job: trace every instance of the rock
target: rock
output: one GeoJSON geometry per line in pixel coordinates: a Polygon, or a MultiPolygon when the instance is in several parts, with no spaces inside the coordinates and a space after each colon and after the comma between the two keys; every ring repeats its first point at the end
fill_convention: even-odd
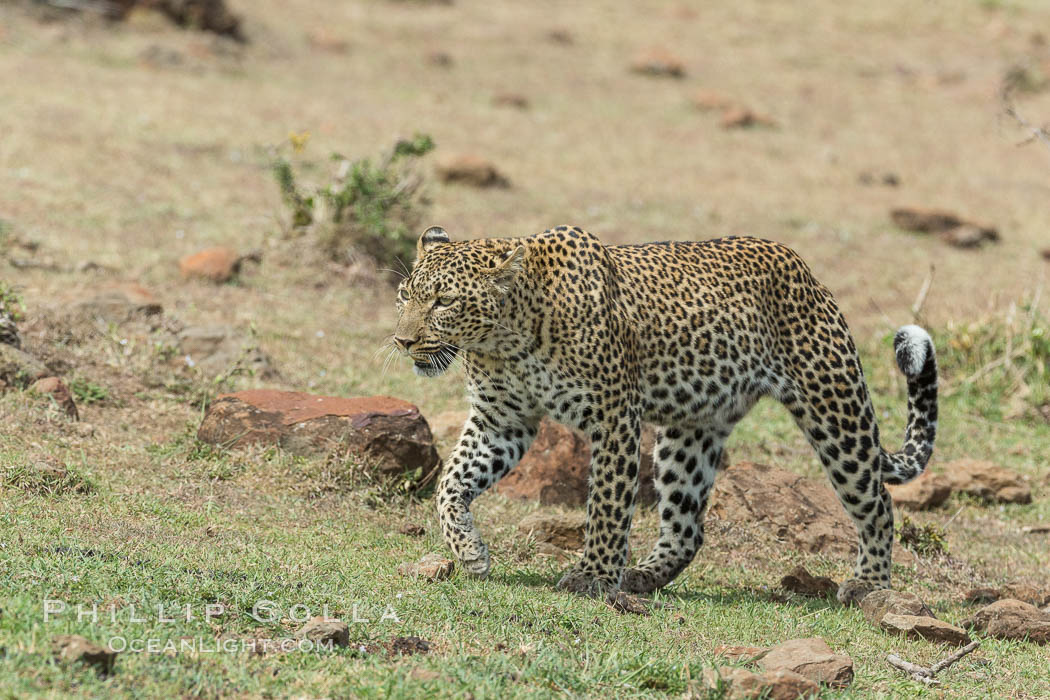
{"type": "Polygon", "coordinates": [[[327,618],[323,616],[317,616],[310,619],[296,634],[297,639],[308,639],[314,642],[327,645],[330,641],[336,647],[349,647],[349,628],[347,624],[337,619],[327,618]]]}
{"type": "Polygon", "coordinates": [[[645,75],[678,78],[683,78],[686,73],[683,62],[676,56],[664,49],[653,49],[639,54],[631,64],[630,68],[633,72],[645,75]]]}
{"type": "Polygon", "coordinates": [[[1050,261],[1050,248],[1046,248],[1041,251],[1040,254],[1043,258],[1045,260],[1050,261]]]}
{"type": "Polygon", "coordinates": [[[493,97],[492,102],[493,106],[510,107],[522,110],[527,110],[530,105],[529,99],[523,95],[515,93],[500,93],[493,97]]]}
{"type": "Polygon", "coordinates": [[[427,654],[431,649],[431,643],[417,636],[408,636],[406,637],[396,637],[391,640],[390,645],[390,651],[395,654],[402,655],[427,654]]]}
{"type": "MultiPolygon", "coordinates": [[[[733,522],[758,524],[771,529],[777,538],[785,541],[788,545],[809,553],[820,553],[837,556],[849,556],[856,553],[856,530],[832,489],[826,483],[808,479],[790,471],[764,465],[743,462],[731,466],[717,479],[709,510],[712,517],[733,522]]],[[[906,563],[915,559],[904,547],[894,547],[894,561],[906,563]]]]}
{"type": "Polygon", "coordinates": [[[737,662],[747,664],[755,662],[770,649],[766,647],[740,646],[719,645],[712,652],[717,656],[721,656],[732,662],[737,662]]]}
{"type": "Polygon", "coordinates": [[[731,107],[722,114],[721,125],[724,129],[741,128],[764,127],[775,127],[776,123],[772,118],[767,115],[755,112],[748,108],[744,107],[731,107]]]}
{"type": "Polygon", "coordinates": [[[788,670],[801,675],[815,682],[837,688],[847,687],[852,681],[854,675],[852,659],[846,655],[835,654],[821,637],[791,640],[770,649],[758,662],[759,666],[766,671],[788,670]]]}
{"type": "Polygon", "coordinates": [[[239,270],[241,258],[235,251],[229,248],[220,246],[206,249],[182,258],[179,263],[180,271],[185,278],[200,278],[216,283],[223,283],[229,281],[239,270]]]}
{"type": "Polygon", "coordinates": [[[703,672],[703,686],[709,692],[704,695],[695,694],[689,697],[722,697],[732,700],[751,698],[766,698],[770,700],[791,700],[816,696],[820,690],[818,683],[797,673],[784,669],[757,674],[746,669],[728,666],[705,668],[703,672]],[[716,695],[724,690],[725,695],[716,695]]]}
{"type": "Polygon", "coordinates": [[[565,46],[571,45],[575,43],[575,39],[572,33],[565,29],[553,29],[548,32],[546,36],[549,42],[565,46]]]}
{"type": "Polygon", "coordinates": [[[111,0],[105,5],[107,14],[114,19],[125,19],[132,15],[132,11],[141,8],[155,10],[166,16],[177,25],[215,33],[242,42],[247,41],[241,27],[241,17],[229,11],[224,0],[111,0]]]}
{"type": "Polygon", "coordinates": [[[52,638],[52,652],[55,659],[62,662],[71,663],[83,663],[93,667],[99,674],[104,676],[110,674],[113,670],[116,658],[117,652],[94,643],[79,635],[61,635],[52,638]]]}
{"type": "Polygon", "coordinates": [[[75,317],[97,324],[112,324],[121,325],[130,321],[159,317],[163,311],[163,307],[149,290],[135,283],[128,283],[115,285],[101,291],[89,299],[78,303],[73,306],[72,312],[75,317]]]}
{"type": "Polygon", "coordinates": [[[334,34],[330,31],[324,28],[318,28],[306,34],[306,41],[309,46],[319,51],[336,54],[345,54],[349,47],[349,41],[334,34]]]}
{"type": "Polygon", "coordinates": [[[1001,598],[1001,594],[998,589],[986,587],[980,587],[969,590],[965,596],[965,602],[971,604],[978,604],[985,605],[996,601],[1001,598]]]}
{"type": "Polygon", "coordinates": [[[465,154],[446,158],[437,164],[437,173],[440,179],[447,183],[464,184],[481,188],[506,188],[510,186],[510,180],[498,170],[495,165],[483,158],[470,154],[465,154]]]}
{"type": "Polygon", "coordinates": [[[424,556],[417,562],[408,562],[400,564],[397,571],[403,576],[415,578],[423,578],[433,582],[446,580],[452,575],[454,568],[454,562],[440,555],[431,553],[424,556]]]}
{"type": "Polygon", "coordinates": [[[692,104],[699,110],[704,111],[724,111],[735,106],[735,101],[726,95],[712,90],[699,90],[692,95],[691,100],[692,104]]]}
{"type": "Polygon", "coordinates": [[[891,210],[891,218],[896,226],[904,230],[928,233],[937,233],[950,230],[959,226],[966,222],[954,213],[943,210],[928,209],[913,207],[904,207],[891,210]]]}
{"type": "Polygon", "coordinates": [[[951,246],[962,248],[978,248],[987,243],[997,243],[1000,239],[999,234],[995,229],[967,223],[948,230],[939,234],[940,239],[951,246]]]}
{"type": "Polygon", "coordinates": [[[427,52],[425,59],[428,64],[436,67],[445,68],[451,68],[454,63],[454,58],[447,52],[438,50],[427,52]]]}
{"type": "Polygon", "coordinates": [[[1000,639],[1021,640],[1027,639],[1035,643],[1044,644],[1050,642],[1050,613],[1042,611],[1028,603],[1011,599],[1003,599],[989,605],[978,611],[972,620],[965,622],[963,626],[970,626],[992,637],[1000,639]]]}
{"type": "Polygon", "coordinates": [[[425,535],[425,528],[421,525],[410,523],[405,523],[398,531],[399,534],[414,537],[420,537],[425,535]]]}
{"type": "Polygon", "coordinates": [[[49,370],[39,359],[20,349],[11,345],[0,344],[0,386],[26,388],[36,381],[49,375],[49,370]]]}
{"type": "Polygon", "coordinates": [[[943,504],[951,496],[952,488],[950,481],[943,475],[926,471],[913,481],[900,485],[887,485],[887,489],[897,506],[914,510],[924,510],[934,508],[943,504]]]}
{"type": "Polygon", "coordinates": [[[880,626],[887,631],[898,632],[909,638],[919,638],[934,642],[943,642],[959,646],[967,644],[971,641],[966,632],[960,628],[932,617],[886,613],[881,620],[880,626]]]}
{"type": "Polygon", "coordinates": [[[545,542],[564,550],[577,550],[583,548],[586,525],[586,514],[582,513],[567,515],[556,515],[541,513],[533,513],[521,521],[518,526],[519,531],[526,536],[532,535],[538,542],[545,542]]]}
{"type": "Polygon", "coordinates": [[[787,575],[782,578],[780,583],[782,587],[790,591],[801,595],[815,597],[824,597],[836,593],[839,584],[827,577],[813,577],[803,566],[797,566],[787,575]]]}
{"type": "Polygon", "coordinates": [[[209,406],[196,436],[204,442],[230,447],[251,443],[278,445],[294,455],[326,454],[335,448],[368,458],[366,463],[382,475],[396,478],[420,468],[424,478],[440,465],[428,425],[415,406],[405,401],[385,396],[346,398],[267,390],[250,390],[220,396],[209,406]]]}
{"type": "Polygon", "coordinates": [[[622,591],[615,591],[606,596],[605,603],[621,614],[632,614],[646,616],[650,615],[650,611],[646,600],[635,595],[622,591]]]}
{"type": "Polygon", "coordinates": [[[253,339],[239,333],[230,326],[222,324],[186,327],[178,334],[177,339],[182,362],[197,368],[207,376],[217,376],[228,373],[236,366],[260,378],[270,378],[276,374],[268,356],[258,348],[253,339]]]}
{"type": "Polygon", "coordinates": [[[866,619],[873,625],[879,625],[886,614],[935,617],[931,609],[915,594],[885,589],[871,592],[860,601],[860,608],[866,619]]]}
{"type": "Polygon", "coordinates": [[[969,459],[961,459],[942,465],[942,472],[954,489],[990,502],[1025,504],[1032,502],[1031,490],[1021,475],[988,461],[969,459]]]}
{"type": "Polygon", "coordinates": [[[1031,585],[1020,583],[1012,583],[1004,586],[1000,592],[1000,598],[1013,599],[1021,601],[1032,605],[1039,606],[1046,604],[1050,604],[1050,595],[1042,590],[1031,585]]]}
{"type": "MultiPolygon", "coordinates": [[[[586,502],[591,456],[590,442],[581,434],[546,418],[540,424],[536,439],[516,467],[497,484],[496,490],[507,497],[525,500],[537,500],[544,505],[584,506],[586,502]]],[[[658,500],[653,481],[653,468],[652,455],[656,431],[650,426],[643,426],[639,478],[638,504],[652,504],[658,500]]]]}
{"type": "Polygon", "coordinates": [[[52,376],[38,379],[30,386],[29,390],[34,393],[50,396],[58,407],[68,416],[75,420],[79,419],[78,411],[69,388],[61,378],[52,376]]]}

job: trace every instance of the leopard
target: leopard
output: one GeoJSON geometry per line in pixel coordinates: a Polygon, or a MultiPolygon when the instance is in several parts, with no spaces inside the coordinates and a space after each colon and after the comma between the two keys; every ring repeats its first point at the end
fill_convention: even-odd
{"type": "Polygon", "coordinates": [[[582,432],[591,450],[583,553],[556,583],[558,589],[588,596],[651,593],[668,585],[692,562],[704,541],[705,510],[733,428],[761,398],[771,397],[785,407],[814,450],[858,537],[854,573],[838,587],[837,599],[849,605],[871,591],[890,587],[894,528],[893,503],[885,486],[905,483],[922,474],[931,456],[937,429],[937,362],[932,336],[918,325],[902,325],[892,337],[896,362],[907,384],[907,421],[901,450],[884,449],[856,344],[836,300],[796,252],[779,242],[737,235],[709,240],[604,245],[594,234],[567,224],[525,237],[452,240],[443,227],[428,227],[417,240],[415,261],[397,290],[398,321],[391,341],[421,377],[434,377],[461,366],[470,408],[460,436],[444,462],[435,495],[442,537],[467,574],[484,579],[491,570],[491,557],[472,515],[471,503],[513,468],[528,449],[544,416],[582,432]],[[659,530],[651,552],[630,566],[628,536],[638,498],[642,422],[656,426],[652,476],[658,496],[659,530]]]}

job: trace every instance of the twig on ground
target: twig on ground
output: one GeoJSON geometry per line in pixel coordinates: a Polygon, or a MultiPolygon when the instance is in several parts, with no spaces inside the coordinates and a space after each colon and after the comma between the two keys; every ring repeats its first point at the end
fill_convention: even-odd
{"type": "Polygon", "coordinates": [[[951,655],[927,668],[907,661],[894,654],[889,654],[886,659],[889,664],[909,674],[912,679],[928,686],[939,685],[940,681],[933,677],[938,673],[946,669],[977,648],[981,642],[974,640],[951,655]]]}
{"type": "Polygon", "coordinates": [[[1010,82],[1004,82],[1001,92],[1001,98],[1003,105],[1003,110],[1005,114],[1013,119],[1024,129],[1029,132],[1029,136],[1017,145],[1022,146],[1037,140],[1041,142],[1050,150],[1050,132],[1048,132],[1046,126],[1038,127],[1033,125],[1024,118],[1017,110],[1013,102],[1012,95],[1014,87],[1010,82]]]}
{"type": "Polygon", "coordinates": [[[935,266],[931,263],[928,274],[925,279],[911,308],[912,314],[915,321],[919,322],[921,313],[932,284],[935,271],[935,266]]]}

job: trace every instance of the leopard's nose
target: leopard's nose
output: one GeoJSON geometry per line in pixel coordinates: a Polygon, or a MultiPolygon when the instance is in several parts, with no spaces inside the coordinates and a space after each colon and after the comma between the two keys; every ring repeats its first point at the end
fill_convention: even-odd
{"type": "Polygon", "coordinates": [[[416,339],[404,338],[395,336],[393,341],[398,348],[404,352],[408,352],[411,346],[418,342],[416,339]]]}

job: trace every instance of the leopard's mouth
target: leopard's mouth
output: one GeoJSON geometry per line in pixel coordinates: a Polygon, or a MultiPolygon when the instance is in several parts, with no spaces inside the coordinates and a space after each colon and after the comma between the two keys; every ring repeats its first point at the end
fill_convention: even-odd
{"type": "Polygon", "coordinates": [[[456,358],[458,350],[455,346],[446,344],[435,352],[424,356],[413,356],[413,370],[416,375],[424,377],[436,377],[446,372],[456,358]]]}

